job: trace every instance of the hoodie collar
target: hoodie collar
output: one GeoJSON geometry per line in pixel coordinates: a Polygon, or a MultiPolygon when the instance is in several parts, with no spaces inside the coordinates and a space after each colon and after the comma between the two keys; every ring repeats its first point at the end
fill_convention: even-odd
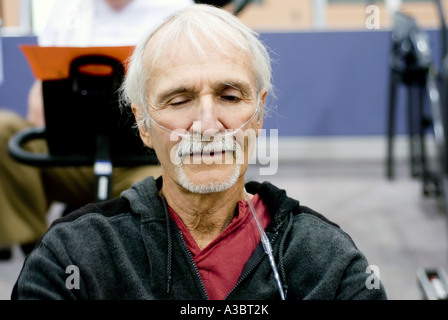
{"type": "Polygon", "coordinates": [[[276,232],[287,218],[292,214],[297,214],[301,213],[301,209],[300,202],[288,197],[286,191],[278,188],[269,182],[260,183],[260,182],[251,181],[246,184],[246,190],[251,193],[254,194],[258,193],[266,205],[271,216],[271,223],[269,227],[269,231],[276,232]]]}
{"type": "MultiPolygon", "coordinates": [[[[287,217],[291,214],[297,214],[302,211],[299,201],[293,199],[288,197],[286,191],[278,188],[268,182],[258,182],[252,181],[245,184],[247,191],[252,194],[259,194],[263,201],[266,205],[271,215],[271,223],[269,227],[273,232],[277,231],[287,217]]],[[[161,176],[156,180],[150,176],[134,184],[131,189],[122,193],[122,196],[128,199],[130,203],[132,211],[141,215],[142,219],[165,218],[165,211],[160,197],[159,192],[163,184],[163,180],[161,176]]]]}

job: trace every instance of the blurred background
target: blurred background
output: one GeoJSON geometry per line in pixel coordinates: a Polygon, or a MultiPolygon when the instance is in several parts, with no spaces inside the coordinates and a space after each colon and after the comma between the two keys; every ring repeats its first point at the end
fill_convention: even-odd
{"type": "MultiPolygon", "coordinates": [[[[441,288],[428,290],[439,290],[439,298],[448,298],[448,288],[443,275],[448,263],[448,245],[445,188],[444,134],[441,148],[433,129],[438,122],[445,129],[444,100],[437,106],[442,115],[435,120],[434,102],[428,94],[427,75],[434,72],[440,96],[444,94],[443,77],[446,45],[443,14],[448,8],[448,0],[367,1],[363,0],[239,0],[228,4],[231,9],[244,7],[238,14],[241,20],[258,32],[272,55],[275,96],[268,101],[270,112],[264,123],[266,132],[278,135],[278,143],[269,139],[266,155],[278,155],[278,167],[274,174],[263,175],[259,169],[267,163],[255,163],[248,171],[248,179],[270,181],[284,189],[293,197],[336,222],[349,233],[372,265],[378,266],[380,277],[391,300],[415,300],[430,298],[424,288],[426,281],[440,280],[441,288]],[[397,38],[397,13],[402,13],[417,25],[407,28],[405,34],[397,38]],[[423,68],[425,81],[406,82],[402,75],[416,67],[423,68]],[[425,96],[420,105],[418,96],[410,93],[414,88],[425,96]],[[423,111],[411,120],[409,114],[417,109],[423,111]],[[399,60],[403,69],[395,70],[394,60],[399,60]],[[417,64],[422,55],[427,59],[425,66],[417,64]],[[425,142],[425,150],[419,148],[425,142]]],[[[28,91],[35,79],[18,45],[37,43],[37,37],[43,29],[54,0],[0,0],[1,31],[0,72],[0,107],[25,115],[28,91]]],[[[6,300],[23,262],[23,255],[17,248],[11,261],[0,262],[0,298],[6,300]]],[[[49,213],[49,220],[59,213],[57,203],[49,213]]]]}
{"type": "MultiPolygon", "coordinates": [[[[259,31],[312,31],[317,29],[326,30],[363,30],[365,26],[366,14],[365,10],[368,5],[376,5],[381,11],[380,17],[381,29],[390,28],[393,22],[390,14],[391,10],[396,10],[399,6],[402,11],[410,14],[417,19],[421,26],[427,28],[439,28],[439,22],[437,9],[432,0],[394,0],[390,1],[378,0],[300,0],[251,0],[239,15],[246,24],[259,31]]],[[[55,0],[0,0],[2,8],[3,33],[11,35],[39,34],[44,27],[47,19],[55,0]]],[[[228,1],[238,5],[243,4],[244,0],[228,1]]],[[[215,1],[218,3],[227,1],[215,1]]],[[[443,0],[442,5],[446,5],[443,0]]]]}

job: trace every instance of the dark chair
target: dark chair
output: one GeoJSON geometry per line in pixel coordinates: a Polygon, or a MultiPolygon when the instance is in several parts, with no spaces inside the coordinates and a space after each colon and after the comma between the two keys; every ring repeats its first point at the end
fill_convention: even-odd
{"type": "Polygon", "coordinates": [[[387,176],[390,180],[394,177],[393,164],[393,145],[395,132],[397,91],[400,85],[405,85],[407,92],[407,116],[409,147],[409,158],[412,177],[420,176],[423,181],[424,194],[437,193],[437,185],[434,189],[434,180],[428,167],[425,140],[425,132],[432,127],[432,120],[425,109],[427,98],[427,78],[432,65],[430,45],[427,34],[421,31],[413,18],[398,11],[394,17],[394,27],[392,31],[392,48],[390,58],[389,98],[387,126],[387,157],[386,162],[387,176]]]}
{"type": "Polygon", "coordinates": [[[99,55],[88,55],[76,58],[71,62],[69,77],[61,80],[49,80],[43,81],[43,93],[45,118],[46,124],[45,128],[30,128],[18,133],[10,139],[8,148],[11,156],[17,161],[34,166],[80,166],[93,165],[96,178],[94,201],[109,199],[111,194],[111,175],[114,166],[136,166],[159,163],[154,151],[145,147],[135,129],[135,120],[128,108],[120,109],[117,91],[122,81],[124,74],[124,68],[121,62],[111,57],[99,55]],[[49,152],[44,154],[38,154],[26,151],[22,146],[27,142],[34,139],[45,139],[48,145],[49,152]]]}

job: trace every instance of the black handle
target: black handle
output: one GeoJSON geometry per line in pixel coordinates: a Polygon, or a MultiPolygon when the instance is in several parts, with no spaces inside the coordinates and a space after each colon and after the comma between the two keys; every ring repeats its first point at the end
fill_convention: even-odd
{"type": "Polygon", "coordinates": [[[11,137],[8,143],[8,151],[11,157],[15,160],[22,163],[35,166],[71,166],[92,165],[94,161],[93,156],[71,155],[69,157],[63,156],[57,156],[46,153],[40,153],[30,152],[24,149],[23,145],[31,140],[44,139],[46,138],[46,133],[45,128],[33,128],[35,127],[23,130],[11,137]]]}
{"type": "MultiPolygon", "coordinates": [[[[23,147],[25,143],[33,140],[46,138],[46,133],[45,128],[36,128],[35,127],[22,130],[11,137],[8,143],[8,152],[13,159],[24,164],[41,167],[50,166],[92,166],[95,162],[95,155],[78,155],[72,154],[65,156],[52,155],[47,153],[40,153],[30,152],[24,149],[23,147]]],[[[146,154],[137,155],[133,154],[132,155],[126,154],[112,155],[112,162],[114,166],[133,166],[154,164],[158,164],[158,160],[153,150],[149,150],[146,154]]]]}

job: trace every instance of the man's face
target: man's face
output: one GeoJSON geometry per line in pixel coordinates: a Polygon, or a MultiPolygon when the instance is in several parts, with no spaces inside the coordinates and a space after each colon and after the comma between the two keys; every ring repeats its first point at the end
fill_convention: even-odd
{"type": "Polygon", "coordinates": [[[164,179],[169,178],[189,191],[197,193],[206,193],[226,190],[245,174],[248,164],[249,148],[243,137],[244,133],[252,138],[252,144],[262,124],[261,108],[256,116],[257,103],[264,104],[265,92],[258,98],[255,86],[255,79],[250,58],[239,50],[229,45],[225,47],[225,55],[212,46],[204,46],[205,55],[199,55],[188,43],[179,50],[175,50],[159,61],[151,75],[147,88],[147,97],[149,114],[157,123],[170,130],[165,130],[152,122],[151,130],[142,135],[144,142],[155,150],[162,166],[164,179]],[[217,135],[228,133],[224,139],[217,139],[217,135]],[[242,130],[235,131],[245,124],[242,130]],[[174,131],[184,135],[180,135],[171,132],[174,131]],[[181,137],[187,134],[189,138],[181,137]]]}

